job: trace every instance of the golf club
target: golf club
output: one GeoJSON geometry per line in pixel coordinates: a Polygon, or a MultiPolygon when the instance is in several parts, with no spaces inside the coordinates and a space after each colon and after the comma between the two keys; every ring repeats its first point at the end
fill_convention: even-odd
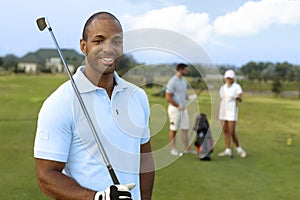
{"type": "Polygon", "coordinates": [[[45,17],[41,17],[36,20],[39,30],[42,31],[46,28],[47,28],[53,40],[58,51],[60,57],[62,61],[70,79],[71,83],[81,107],[83,111],[93,135],[94,138],[96,142],[105,164],[108,170],[114,184],[120,184],[118,179],[114,171],[103,146],[98,136],[95,128],[81,96],[79,91],[76,85],[68,66],[64,58],[60,48],[49,23],[45,17]]]}
{"type": "Polygon", "coordinates": [[[188,97],[189,101],[187,102],[187,106],[188,106],[196,100],[197,100],[197,97],[207,88],[203,87],[205,88],[200,88],[198,92],[194,94],[189,95],[188,97]]]}

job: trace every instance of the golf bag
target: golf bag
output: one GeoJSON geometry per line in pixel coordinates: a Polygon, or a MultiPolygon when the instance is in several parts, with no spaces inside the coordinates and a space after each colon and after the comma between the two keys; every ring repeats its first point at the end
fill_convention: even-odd
{"type": "Polygon", "coordinates": [[[200,115],[197,115],[193,129],[196,132],[197,136],[194,144],[197,148],[197,152],[200,160],[211,160],[210,154],[212,153],[213,149],[213,140],[212,136],[210,132],[209,125],[207,118],[205,114],[201,113],[200,115]]]}

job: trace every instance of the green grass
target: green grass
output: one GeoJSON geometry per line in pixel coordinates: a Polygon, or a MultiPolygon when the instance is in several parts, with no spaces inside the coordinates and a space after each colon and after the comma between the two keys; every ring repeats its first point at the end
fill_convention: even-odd
{"type": "MultiPolygon", "coordinates": [[[[219,138],[215,147],[211,162],[200,162],[195,155],[185,155],[179,159],[167,164],[156,171],[155,183],[153,196],[153,200],[182,199],[196,200],[200,199],[219,200],[235,199],[250,200],[270,200],[276,199],[285,200],[298,199],[300,195],[300,175],[299,171],[300,161],[300,99],[274,98],[270,96],[252,95],[245,93],[243,103],[239,106],[240,111],[237,131],[242,145],[248,153],[248,157],[244,159],[237,157],[233,159],[227,158],[219,158],[216,154],[224,149],[223,135],[219,138]],[[287,138],[292,138],[292,145],[287,145],[287,138]]],[[[38,200],[49,199],[39,192],[35,174],[35,164],[33,156],[33,145],[36,126],[37,114],[45,98],[60,84],[68,78],[64,76],[36,76],[15,75],[11,76],[0,76],[0,174],[0,199],[9,199],[38,200]]],[[[154,151],[165,151],[166,153],[159,156],[155,155],[155,163],[159,164],[170,159],[168,147],[164,149],[168,144],[168,124],[163,121],[165,113],[166,102],[163,98],[151,96],[159,89],[155,88],[147,90],[152,106],[152,123],[151,130],[153,131],[152,144],[154,151]]],[[[210,109],[210,100],[207,92],[203,92],[198,99],[201,111],[211,116],[210,109]]]]}
{"type": "Polygon", "coordinates": [[[28,76],[19,75],[15,76],[0,76],[0,155],[1,159],[0,164],[0,189],[1,187],[0,199],[40,199],[46,199],[43,195],[40,194],[35,177],[35,163],[33,157],[33,144],[36,126],[37,114],[42,103],[47,96],[61,83],[67,78],[63,76],[56,77],[50,76],[28,76]]]}

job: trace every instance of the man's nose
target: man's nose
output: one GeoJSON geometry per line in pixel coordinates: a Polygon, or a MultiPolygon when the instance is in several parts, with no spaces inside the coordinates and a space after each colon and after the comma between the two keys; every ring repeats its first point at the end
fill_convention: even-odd
{"type": "Polygon", "coordinates": [[[111,41],[110,40],[106,40],[103,42],[102,49],[104,52],[112,52],[113,50],[113,46],[111,41]]]}

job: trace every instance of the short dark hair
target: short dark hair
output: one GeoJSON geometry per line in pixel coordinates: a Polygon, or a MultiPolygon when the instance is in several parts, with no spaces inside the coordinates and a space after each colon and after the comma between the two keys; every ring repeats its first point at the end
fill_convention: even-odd
{"type": "Polygon", "coordinates": [[[176,70],[177,68],[177,71],[185,68],[189,66],[183,63],[180,63],[178,64],[176,70]]]}
{"type": "Polygon", "coordinates": [[[120,24],[121,30],[122,28],[120,21],[112,14],[108,12],[103,11],[99,11],[101,12],[94,13],[86,22],[83,29],[82,35],[82,39],[86,41],[87,39],[87,28],[95,18],[102,16],[105,17],[110,18],[117,21],[120,24]]]}

